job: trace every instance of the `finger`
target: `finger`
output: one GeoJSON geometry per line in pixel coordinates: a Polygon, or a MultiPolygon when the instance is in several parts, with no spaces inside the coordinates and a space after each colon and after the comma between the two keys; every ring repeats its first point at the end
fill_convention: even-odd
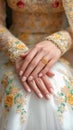
{"type": "Polygon", "coordinates": [[[23,87],[27,92],[31,92],[31,90],[29,86],[26,81],[24,83],[22,80],[23,87]]]}
{"type": "Polygon", "coordinates": [[[51,67],[55,64],[56,60],[57,59],[52,58],[54,59],[51,59],[50,61],[46,66],[40,73],[39,76],[41,77],[46,74],[51,67]]]}
{"type": "Polygon", "coordinates": [[[54,90],[52,85],[50,81],[48,76],[46,75],[45,74],[42,78],[43,81],[46,86],[46,87],[51,94],[52,94],[54,90]]]}
{"type": "Polygon", "coordinates": [[[28,77],[32,72],[40,61],[44,55],[44,53],[41,49],[41,51],[37,53],[37,54],[32,61],[31,61],[24,74],[23,77],[28,77]]]}
{"type": "Polygon", "coordinates": [[[17,72],[18,73],[22,65],[23,61],[22,60],[20,61],[15,63],[15,68],[17,72]]]}
{"type": "Polygon", "coordinates": [[[30,52],[26,57],[20,71],[19,75],[22,76],[25,70],[33,58],[36,54],[38,50],[36,49],[38,48],[33,48],[30,52]]]}
{"type": "MultiPolygon", "coordinates": [[[[48,54],[41,59],[45,59],[45,61],[43,60],[44,61],[40,60],[40,61],[36,68],[34,70],[29,77],[29,80],[32,80],[33,78],[37,78],[36,77],[40,72],[46,65],[50,60],[52,56],[50,55],[52,54],[48,54]],[[44,62],[45,62],[45,63],[44,64],[44,62]]],[[[41,77],[40,74],[39,77],[41,77]]]]}
{"type": "Polygon", "coordinates": [[[52,77],[56,75],[50,70],[48,70],[47,75],[50,77],[52,77]]]}
{"type": "Polygon", "coordinates": [[[30,93],[31,91],[31,89],[27,82],[23,82],[20,76],[19,78],[20,80],[23,86],[23,87],[25,90],[26,91],[30,93]]]}
{"type": "Polygon", "coordinates": [[[21,58],[25,58],[26,55],[30,53],[29,52],[32,50],[30,48],[29,50],[25,52],[20,55],[21,58]]]}
{"type": "Polygon", "coordinates": [[[42,98],[43,98],[43,96],[36,84],[34,80],[30,81],[28,81],[28,82],[31,87],[31,88],[37,96],[37,97],[42,98]]]}
{"type": "Polygon", "coordinates": [[[48,99],[50,98],[50,94],[42,80],[40,78],[36,78],[35,80],[37,85],[38,85],[38,87],[45,98],[48,99]]]}

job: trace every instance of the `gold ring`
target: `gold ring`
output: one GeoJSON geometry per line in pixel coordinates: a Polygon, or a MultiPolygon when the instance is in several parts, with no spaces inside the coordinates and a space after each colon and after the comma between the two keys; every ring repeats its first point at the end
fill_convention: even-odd
{"type": "Polygon", "coordinates": [[[42,63],[46,65],[48,62],[49,61],[45,58],[43,58],[41,59],[42,63]]]}

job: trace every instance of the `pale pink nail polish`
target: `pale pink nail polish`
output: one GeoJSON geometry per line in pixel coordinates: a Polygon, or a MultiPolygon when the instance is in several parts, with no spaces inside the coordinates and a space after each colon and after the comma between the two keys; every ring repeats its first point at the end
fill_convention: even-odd
{"type": "Polygon", "coordinates": [[[30,92],[32,91],[28,88],[27,91],[30,92]]]}
{"type": "Polygon", "coordinates": [[[26,81],[26,78],[25,75],[22,79],[22,81],[26,81]]]}
{"type": "Polygon", "coordinates": [[[22,76],[23,72],[24,71],[20,71],[19,75],[22,76]]]}
{"type": "Polygon", "coordinates": [[[41,98],[43,98],[43,95],[40,93],[37,95],[41,98]]]}
{"type": "Polygon", "coordinates": [[[54,91],[53,88],[50,88],[50,91],[53,95],[54,91]]]}
{"type": "Polygon", "coordinates": [[[49,94],[46,94],[46,98],[49,99],[50,98],[49,94]]]}
{"type": "Polygon", "coordinates": [[[39,77],[42,77],[44,75],[41,73],[40,72],[39,77]]]}
{"type": "Polygon", "coordinates": [[[29,78],[28,78],[30,81],[33,80],[33,76],[29,76],[29,78]]]}

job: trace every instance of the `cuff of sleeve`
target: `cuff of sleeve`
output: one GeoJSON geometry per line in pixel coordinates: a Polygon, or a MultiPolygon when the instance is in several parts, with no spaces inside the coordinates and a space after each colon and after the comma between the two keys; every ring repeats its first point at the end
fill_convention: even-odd
{"type": "Polygon", "coordinates": [[[17,38],[12,35],[4,26],[0,25],[0,44],[2,48],[6,55],[8,55],[8,56],[13,63],[19,58],[20,54],[21,54],[27,51],[28,49],[28,47],[22,42],[17,38]]]}
{"type": "Polygon", "coordinates": [[[27,51],[28,49],[26,45],[22,42],[19,40],[15,38],[13,38],[15,39],[11,38],[8,43],[9,43],[8,47],[9,47],[8,51],[10,59],[13,63],[19,58],[20,54],[21,54],[27,51]],[[11,43],[12,43],[12,44],[11,45],[11,43]]]}
{"type": "Polygon", "coordinates": [[[61,51],[61,53],[62,55],[71,48],[72,43],[72,39],[69,32],[65,31],[60,31],[58,32],[53,34],[47,37],[46,36],[46,40],[52,41],[61,51]]]}

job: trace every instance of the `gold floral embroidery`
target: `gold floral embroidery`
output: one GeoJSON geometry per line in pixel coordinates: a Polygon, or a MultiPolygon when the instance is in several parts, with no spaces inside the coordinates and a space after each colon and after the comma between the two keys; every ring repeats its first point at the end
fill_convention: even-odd
{"type": "Polygon", "coordinates": [[[6,96],[5,101],[5,105],[10,108],[11,107],[13,106],[14,102],[14,96],[11,94],[10,94],[6,96]]]}
{"type": "Polygon", "coordinates": [[[68,50],[70,49],[72,44],[72,40],[70,35],[69,32],[65,31],[62,31],[55,33],[47,37],[46,39],[52,41],[61,51],[62,55],[68,50]]]}
{"type": "Polygon", "coordinates": [[[67,101],[69,105],[73,106],[73,95],[72,94],[68,94],[67,97],[67,101]]]}
{"type": "Polygon", "coordinates": [[[20,50],[24,49],[24,45],[20,44],[18,46],[17,44],[17,49],[22,49],[20,50]]]}
{"type": "Polygon", "coordinates": [[[10,90],[10,94],[13,94],[15,97],[19,91],[20,91],[17,87],[13,86],[14,87],[10,90]]]}
{"type": "Polygon", "coordinates": [[[6,30],[4,28],[0,28],[0,33],[5,33],[6,30]]]}
{"type": "Polygon", "coordinates": [[[7,79],[3,79],[2,82],[3,85],[6,90],[7,85],[8,87],[8,83],[7,79]]]}
{"type": "MultiPolygon", "coordinates": [[[[20,119],[21,117],[21,122],[24,123],[26,118],[27,108],[26,109],[27,101],[27,92],[24,96],[24,92],[21,90],[23,89],[18,86],[15,86],[14,79],[15,78],[14,75],[14,71],[10,72],[12,71],[8,72],[8,70],[3,77],[2,83],[2,87],[4,87],[4,94],[5,92],[4,96],[5,94],[4,103],[6,113],[10,111],[10,109],[16,105],[16,113],[20,113],[21,115],[20,119]]],[[[6,62],[6,64],[8,68],[8,64],[6,62]]],[[[11,67],[10,65],[9,67],[11,67]]]]}
{"type": "Polygon", "coordinates": [[[59,116],[61,123],[62,123],[63,119],[62,121],[63,117],[63,114],[65,111],[67,107],[71,107],[70,108],[73,112],[73,84],[71,84],[71,81],[70,83],[71,79],[73,82],[73,80],[72,77],[69,82],[69,80],[68,80],[64,78],[66,84],[67,85],[63,87],[60,92],[56,93],[58,94],[53,96],[56,96],[54,98],[58,106],[58,110],[57,108],[59,116]]]}

